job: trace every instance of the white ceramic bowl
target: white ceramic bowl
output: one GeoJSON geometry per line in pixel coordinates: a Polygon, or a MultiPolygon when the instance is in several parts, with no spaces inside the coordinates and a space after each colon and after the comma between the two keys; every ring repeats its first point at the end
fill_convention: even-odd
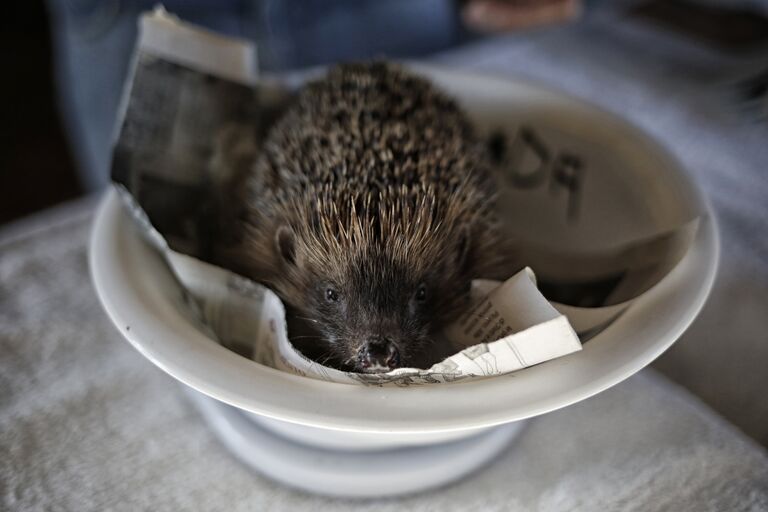
{"type": "MultiPolygon", "coordinates": [[[[695,239],[683,260],[664,280],[634,303],[620,318],[585,345],[583,351],[499,378],[405,388],[356,386],[309,379],[265,367],[229,351],[196,329],[179,310],[181,299],[169,291],[172,278],[161,259],[142,239],[114,191],[107,194],[98,211],[91,240],[90,255],[93,281],[107,314],[129,342],[144,356],[173,377],[201,393],[259,417],[274,419],[283,435],[312,443],[312,439],[325,438],[327,447],[372,448],[394,444],[424,444],[464,437],[481,429],[536,416],[581,401],[624,380],[653,361],[683,333],[701,309],[714,281],[718,258],[718,239],[714,219],[695,185],[668,153],[633,127],[607,113],[575,99],[534,84],[500,78],[418,68],[455,96],[478,123],[515,123],[523,119],[552,123],[561,131],[592,142],[625,163],[622,173],[644,173],[657,187],[676,190],[675,197],[704,212],[695,239]],[[360,434],[336,443],[328,430],[360,434]],[[290,429],[278,425],[294,424],[290,429]]],[[[648,198],[649,218],[653,218],[653,197],[648,198]]]]}

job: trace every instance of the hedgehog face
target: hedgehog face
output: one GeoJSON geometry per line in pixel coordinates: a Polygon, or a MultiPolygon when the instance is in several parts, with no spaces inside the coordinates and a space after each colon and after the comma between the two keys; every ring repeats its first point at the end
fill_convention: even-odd
{"type": "Polygon", "coordinates": [[[319,275],[310,292],[314,295],[308,302],[319,320],[316,325],[343,368],[364,372],[386,371],[399,367],[419,366],[432,344],[434,330],[442,326],[442,312],[438,298],[448,293],[431,273],[417,275],[380,255],[370,255],[359,261],[348,262],[347,275],[342,278],[319,275]]]}
{"type": "Polygon", "coordinates": [[[285,275],[288,279],[280,284],[278,293],[287,304],[293,316],[304,321],[302,329],[291,334],[293,342],[312,357],[343,370],[369,373],[384,372],[400,367],[427,367],[434,363],[436,347],[434,343],[435,335],[466,304],[470,281],[468,277],[457,271],[460,267],[461,247],[454,245],[443,246],[438,256],[415,266],[399,260],[386,244],[368,244],[364,250],[352,251],[341,259],[338,254],[320,254],[316,248],[310,255],[300,250],[311,245],[300,240],[295,246],[298,250],[294,253],[294,244],[283,239],[281,252],[285,257],[285,275]],[[307,350],[308,340],[315,345],[307,350]],[[314,332],[309,336],[307,328],[314,332]]]}

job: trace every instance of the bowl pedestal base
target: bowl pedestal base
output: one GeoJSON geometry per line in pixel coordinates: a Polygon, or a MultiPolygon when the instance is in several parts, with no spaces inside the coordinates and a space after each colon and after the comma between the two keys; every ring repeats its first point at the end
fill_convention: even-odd
{"type": "Polygon", "coordinates": [[[433,437],[421,445],[413,438],[397,439],[392,443],[381,442],[388,434],[363,434],[379,441],[364,447],[359,434],[292,425],[253,415],[191,390],[192,401],[220,440],[240,460],[261,474],[292,487],[319,494],[356,498],[393,496],[418,492],[448,484],[474,472],[488,463],[507,447],[522,431],[525,420],[486,429],[450,434],[435,442],[433,437]],[[332,441],[312,443],[307,431],[313,431],[319,441],[327,433],[332,441]],[[341,448],[345,434],[351,437],[348,448],[341,448]],[[294,431],[296,427],[303,429],[301,441],[294,431]],[[281,433],[281,425],[289,427],[281,433]]]}

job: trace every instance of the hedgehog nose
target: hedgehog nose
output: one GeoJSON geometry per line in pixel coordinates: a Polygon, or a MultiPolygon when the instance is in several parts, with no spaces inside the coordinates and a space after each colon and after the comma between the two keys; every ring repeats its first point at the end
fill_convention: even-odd
{"type": "Polygon", "coordinates": [[[384,337],[372,337],[364,344],[359,353],[359,358],[360,366],[366,371],[374,372],[379,371],[387,371],[399,366],[400,362],[400,356],[396,345],[391,339],[384,337]]]}

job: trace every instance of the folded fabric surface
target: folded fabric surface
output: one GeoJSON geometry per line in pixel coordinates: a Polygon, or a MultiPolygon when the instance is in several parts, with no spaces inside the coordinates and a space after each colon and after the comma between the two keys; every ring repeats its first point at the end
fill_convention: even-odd
{"type": "Polygon", "coordinates": [[[481,472],[445,489],[398,499],[357,502],[310,496],[270,482],[244,467],[218,443],[191,405],[179,385],[131,348],[102,312],[88,277],[86,248],[93,200],[50,211],[0,232],[0,423],[0,510],[316,510],[475,510],[768,510],[768,457],[764,450],[685,391],[650,369],[587,401],[533,420],[517,442],[481,472]]]}

